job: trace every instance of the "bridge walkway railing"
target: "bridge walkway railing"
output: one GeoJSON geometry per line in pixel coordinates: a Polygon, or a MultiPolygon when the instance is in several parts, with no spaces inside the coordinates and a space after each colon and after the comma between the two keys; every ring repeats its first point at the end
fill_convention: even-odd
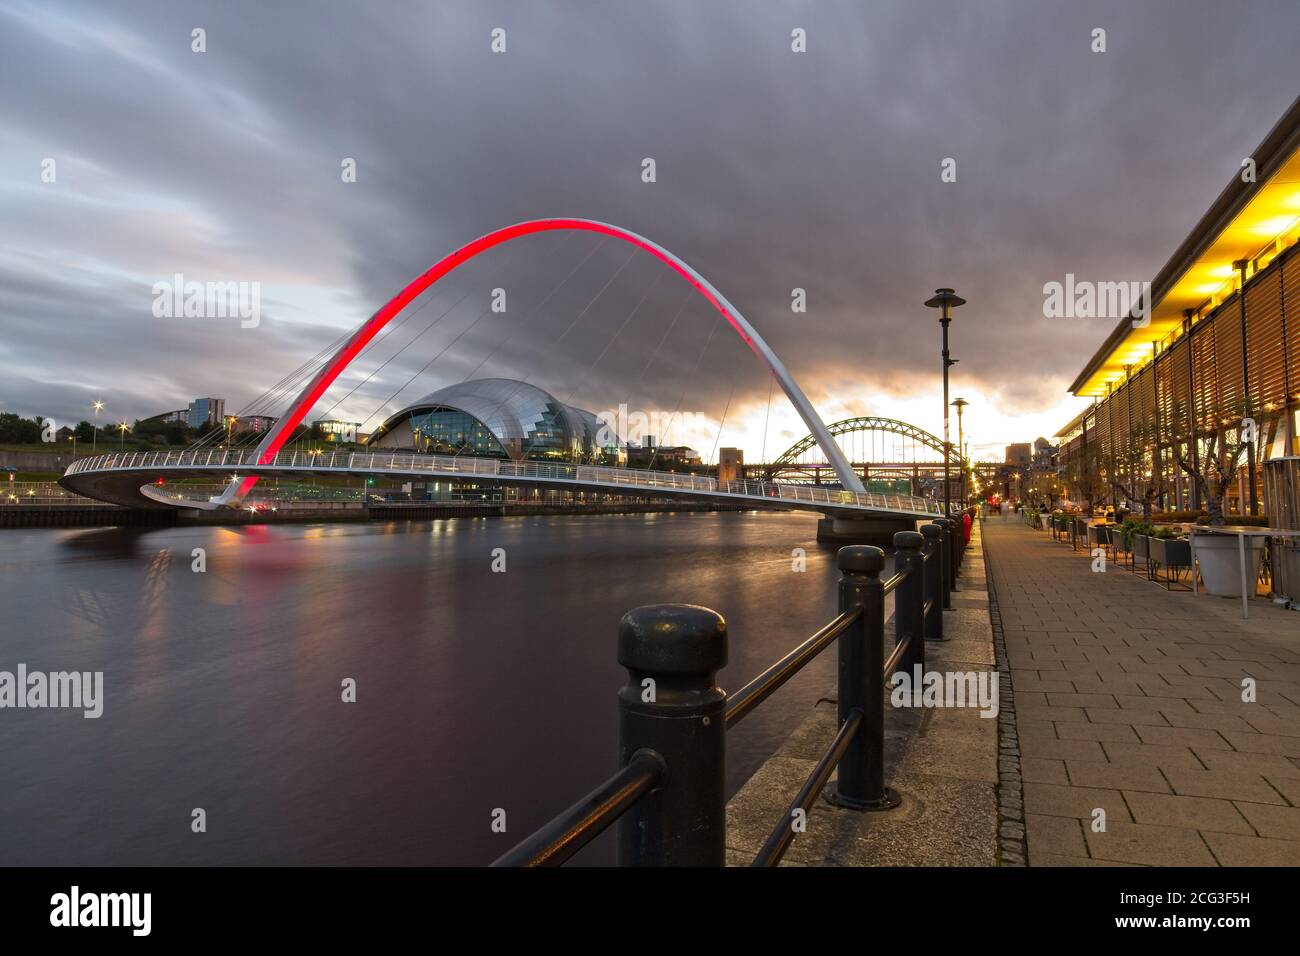
{"type": "Polygon", "coordinates": [[[311,471],[392,471],[466,475],[493,478],[556,480],[644,489],[665,489],[689,493],[735,495],[839,506],[899,511],[938,516],[942,508],[936,500],[910,496],[838,490],[808,486],[745,480],[720,482],[717,478],[668,472],[589,465],[435,455],[362,452],[284,452],[270,457],[231,448],[166,452],[132,452],[77,459],[65,474],[72,475],[105,470],[148,470],[156,468],[229,468],[234,472],[241,468],[264,466],[311,471]]]}

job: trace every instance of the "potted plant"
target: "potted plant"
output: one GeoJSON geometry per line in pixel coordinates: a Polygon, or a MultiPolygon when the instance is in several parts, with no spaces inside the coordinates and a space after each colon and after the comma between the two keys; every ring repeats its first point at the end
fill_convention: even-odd
{"type": "Polygon", "coordinates": [[[1155,529],[1152,525],[1144,521],[1136,519],[1129,519],[1129,528],[1125,533],[1128,545],[1131,549],[1132,563],[1135,571],[1140,560],[1145,565],[1149,564],[1150,554],[1150,538],[1155,529]]]}
{"type": "MultiPolygon", "coordinates": [[[[1242,597],[1242,561],[1241,544],[1236,535],[1203,533],[1193,535],[1195,557],[1201,580],[1207,593],[1216,596],[1238,598],[1242,597]]],[[[1258,579],[1267,539],[1259,535],[1245,538],[1245,570],[1247,593],[1253,596],[1253,583],[1258,579]]]]}
{"type": "Polygon", "coordinates": [[[1138,524],[1130,518],[1119,525],[1113,526],[1108,529],[1109,543],[1115,553],[1116,560],[1119,560],[1119,555],[1130,551],[1133,528],[1138,524]]]}
{"type": "Polygon", "coordinates": [[[1077,551],[1077,547],[1080,542],[1086,542],[1087,536],[1088,520],[1081,515],[1073,515],[1071,521],[1071,531],[1072,545],[1077,551]]]}
{"type": "Polygon", "coordinates": [[[1163,526],[1155,529],[1154,533],[1149,537],[1150,561],[1165,571],[1163,585],[1169,589],[1180,582],[1183,570],[1190,570],[1192,566],[1192,555],[1189,541],[1178,536],[1176,529],[1163,526]]]}

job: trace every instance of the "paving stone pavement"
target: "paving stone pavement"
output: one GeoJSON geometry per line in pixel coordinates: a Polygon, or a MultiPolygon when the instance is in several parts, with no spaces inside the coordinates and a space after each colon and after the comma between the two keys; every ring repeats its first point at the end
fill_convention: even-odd
{"type": "Polygon", "coordinates": [[[993,516],[982,523],[991,588],[1002,628],[1014,694],[1029,865],[1300,866],[1300,615],[1258,601],[1242,621],[1239,601],[1168,591],[1112,563],[1104,574],[1092,572],[1092,558],[1018,522],[993,516]],[[1255,702],[1243,702],[1243,682],[1255,681],[1255,702]],[[1104,831],[1094,824],[1104,810],[1104,831]]]}

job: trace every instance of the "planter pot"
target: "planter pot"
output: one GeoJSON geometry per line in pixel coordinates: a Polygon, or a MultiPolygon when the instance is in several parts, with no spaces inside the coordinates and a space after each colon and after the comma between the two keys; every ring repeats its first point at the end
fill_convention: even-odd
{"type": "Polygon", "coordinates": [[[1104,526],[1096,525],[1090,525],[1087,529],[1087,543],[1090,548],[1102,546],[1104,542],[1102,538],[1104,531],[1104,526]]]}
{"type": "MultiPolygon", "coordinates": [[[[1196,556],[1205,591],[1211,595],[1227,597],[1242,597],[1239,543],[1235,536],[1204,534],[1196,537],[1196,556]]],[[[1261,537],[1251,537],[1246,540],[1246,569],[1248,594],[1253,594],[1252,588],[1258,577],[1264,549],[1265,539],[1261,537]]]]}
{"type": "Polygon", "coordinates": [[[1132,552],[1135,560],[1147,560],[1150,554],[1150,536],[1146,535],[1134,534],[1132,538],[1132,552]]]}
{"type": "Polygon", "coordinates": [[[1186,568],[1191,566],[1191,553],[1190,542],[1182,539],[1165,539],[1150,537],[1149,542],[1151,559],[1155,561],[1164,568],[1186,568]]]}

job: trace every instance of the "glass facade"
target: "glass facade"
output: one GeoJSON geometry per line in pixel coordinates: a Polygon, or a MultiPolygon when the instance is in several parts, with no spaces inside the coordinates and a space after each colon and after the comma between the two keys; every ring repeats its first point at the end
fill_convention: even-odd
{"type": "Polygon", "coordinates": [[[439,408],[422,413],[413,414],[408,421],[413,446],[419,450],[439,454],[467,453],[477,457],[507,457],[505,450],[489,429],[475,417],[451,408],[439,408]]]}
{"type": "Polygon", "coordinates": [[[506,379],[482,379],[450,386],[432,393],[388,419],[369,441],[374,447],[414,449],[431,453],[464,454],[480,457],[577,462],[597,462],[603,451],[597,444],[600,423],[592,413],[563,404],[541,389],[528,383],[506,379]]]}

